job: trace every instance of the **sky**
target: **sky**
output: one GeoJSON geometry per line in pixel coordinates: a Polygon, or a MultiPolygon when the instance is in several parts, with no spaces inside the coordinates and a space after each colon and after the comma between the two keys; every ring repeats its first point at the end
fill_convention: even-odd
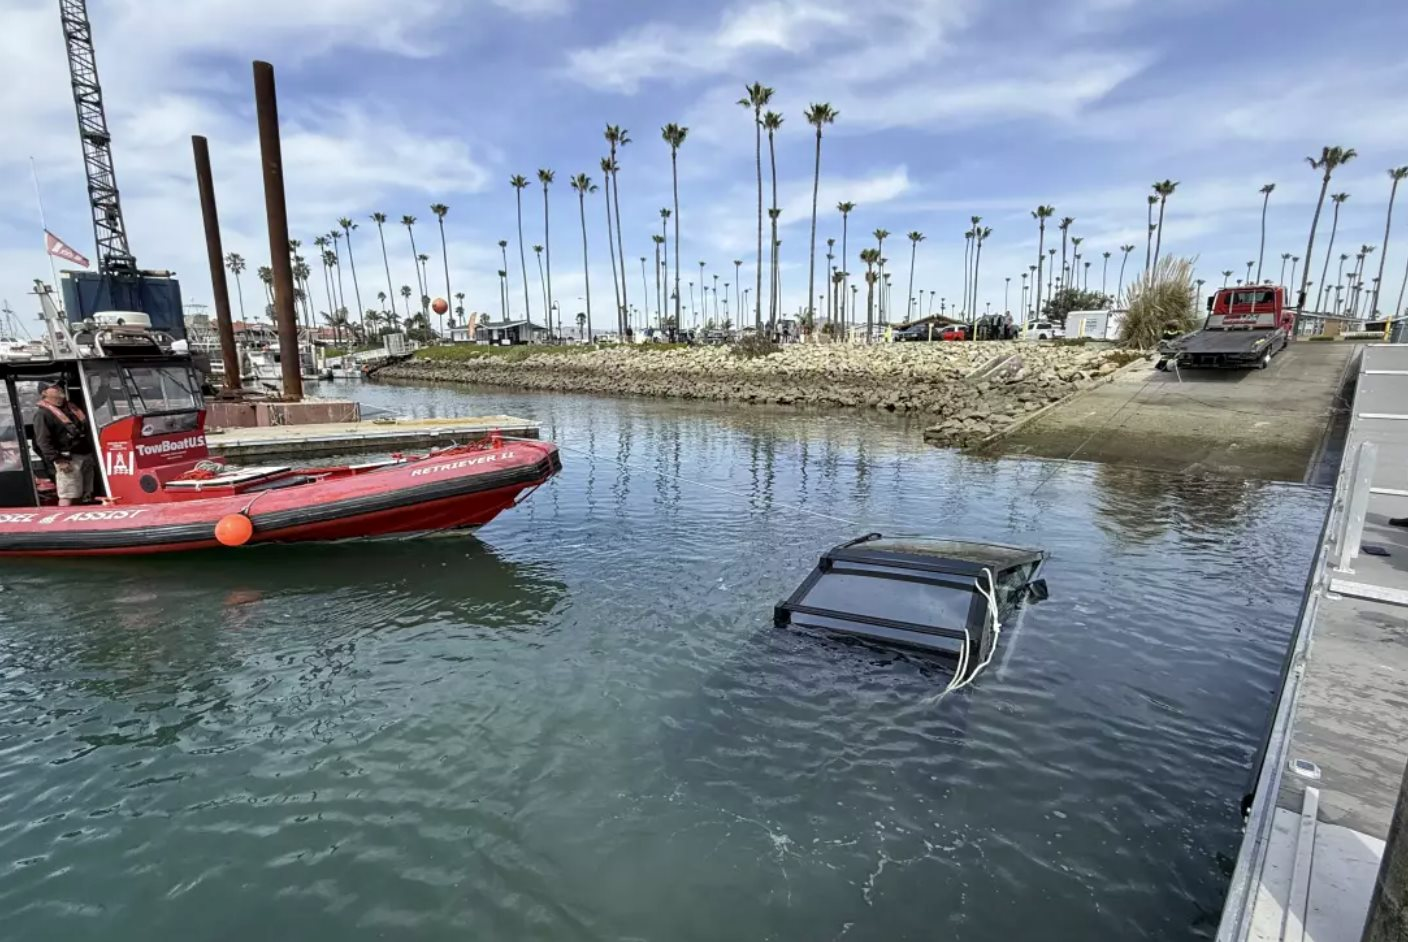
{"type": "MultiPolygon", "coordinates": [[[[599,184],[607,123],[626,127],[632,140],[620,153],[620,200],[631,305],[655,307],[653,236],[671,199],[670,155],[659,128],[672,121],[690,129],[678,159],[685,320],[691,282],[718,276],[720,313],[740,259],[745,288],[754,282],[757,202],[753,122],[737,101],[755,80],[777,89],[771,106],[785,117],[776,139],[783,310],[795,310],[806,297],[815,134],[801,114],[811,102],[829,102],[840,114],[822,137],[816,288],[821,292],[827,239],[843,236],[837,201],[854,201],[847,238],[853,273],[874,229],[884,227],[897,307],[910,280],[910,231],[919,231],[913,293],[951,303],[962,291],[965,233],[974,214],[993,230],[982,256],[979,307],[1020,308],[1020,276],[1037,257],[1036,205],[1073,217],[1097,289],[1105,251],[1113,252],[1106,287],[1115,290],[1122,244],[1136,243],[1126,278],[1143,266],[1146,196],[1156,180],[1180,182],[1167,207],[1162,250],[1196,258],[1198,276],[1215,283],[1258,257],[1263,184],[1271,183],[1263,276],[1278,279],[1282,253],[1303,254],[1320,178],[1304,161],[1327,144],[1354,147],[1360,156],[1337,172],[1330,190],[1347,192],[1333,255],[1382,242],[1391,167],[1408,164],[1408,61],[1401,53],[1408,8],[1401,0],[1025,0],[590,0],[91,0],[91,14],[130,246],[141,267],[176,271],[192,304],[210,304],[211,292],[190,145],[192,133],[209,137],[226,251],[245,256],[244,311],[262,316],[263,291],[253,272],[268,260],[250,61],[261,58],[276,65],[291,235],[306,246],[346,215],[359,223],[342,270],[349,307],[356,307],[349,262],[356,264],[363,309],[388,285],[371,212],[417,216],[416,245],[430,255],[431,296],[446,294],[431,203],[445,202],[450,291],[466,293],[466,308],[499,315],[499,240],[508,240],[512,313],[525,310],[513,174],[535,180],[522,196],[531,314],[541,323],[543,299],[532,244],[550,246],[554,295],[570,322],[586,308],[580,208],[567,179],[585,171],[599,184]],[[547,240],[538,168],[554,170],[547,240]]],[[[0,0],[0,296],[27,322],[35,312],[33,278],[49,279],[30,168],[33,158],[50,229],[90,258],[96,255],[56,0],[0,0]]],[[[585,203],[593,325],[614,320],[603,192],[585,203]]],[[[1384,307],[1391,307],[1408,264],[1408,191],[1398,199],[1402,224],[1386,256],[1384,307]]],[[[392,285],[416,284],[406,228],[386,226],[392,285]]],[[[1314,260],[1323,265],[1329,206],[1314,260]]],[[[315,303],[329,308],[315,267],[315,303]]]]}

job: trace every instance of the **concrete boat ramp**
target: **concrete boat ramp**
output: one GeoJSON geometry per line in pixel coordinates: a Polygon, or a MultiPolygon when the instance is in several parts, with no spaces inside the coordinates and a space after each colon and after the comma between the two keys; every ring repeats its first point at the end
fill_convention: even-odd
{"type": "Polygon", "coordinates": [[[237,461],[271,458],[318,457],[364,453],[386,453],[404,450],[443,447],[481,439],[497,432],[507,436],[538,438],[540,426],[537,422],[506,415],[440,419],[403,419],[237,428],[207,431],[207,444],[212,453],[237,461]]]}
{"type": "Polygon", "coordinates": [[[1408,894],[1408,820],[1393,824],[1408,753],[1408,528],[1389,525],[1390,518],[1408,517],[1408,344],[1364,347],[1346,443],[1330,512],[1287,663],[1283,687],[1265,747],[1247,826],[1217,938],[1221,942],[1361,942],[1408,938],[1403,905],[1408,894]],[[1369,920],[1370,906],[1386,845],[1395,829],[1384,897],[1369,920]]]}

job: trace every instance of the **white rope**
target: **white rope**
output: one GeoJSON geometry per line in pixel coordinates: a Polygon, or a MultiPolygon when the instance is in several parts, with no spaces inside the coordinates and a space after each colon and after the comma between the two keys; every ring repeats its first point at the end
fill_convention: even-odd
{"type": "Polygon", "coordinates": [[[964,635],[964,643],[958,655],[958,659],[954,674],[945,688],[926,702],[930,704],[936,703],[944,697],[971,684],[990,663],[996,652],[1001,633],[1001,629],[996,598],[995,580],[991,568],[984,567],[981,574],[987,578],[987,589],[979,581],[974,588],[988,603],[987,616],[984,624],[990,621],[993,633],[992,643],[988,655],[968,674],[967,670],[971,657],[972,638],[965,623],[963,627],[964,635]]]}

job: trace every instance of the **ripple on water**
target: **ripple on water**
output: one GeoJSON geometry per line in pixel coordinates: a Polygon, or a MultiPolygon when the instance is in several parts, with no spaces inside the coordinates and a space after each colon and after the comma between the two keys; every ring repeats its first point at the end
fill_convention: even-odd
{"type": "Polygon", "coordinates": [[[1076,464],[977,461],[918,447],[902,422],[570,396],[368,387],[378,404],[428,415],[501,412],[534,416],[570,448],[563,474],[481,537],[154,559],[7,565],[0,608],[0,904],[18,938],[180,937],[666,939],[1014,939],[1160,939],[1210,936],[1238,837],[1236,806],[1268,708],[1324,498],[1304,488],[1178,480],[1076,464]],[[792,504],[888,530],[1030,542],[1049,548],[1052,598],[1009,626],[1000,663],[973,688],[936,701],[947,672],[926,658],[771,628],[771,607],[850,526],[786,509],[792,504]]]}

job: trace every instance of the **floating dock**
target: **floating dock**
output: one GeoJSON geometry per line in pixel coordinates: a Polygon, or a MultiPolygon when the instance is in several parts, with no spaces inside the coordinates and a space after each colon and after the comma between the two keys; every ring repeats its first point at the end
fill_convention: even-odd
{"type": "Polygon", "coordinates": [[[1389,519],[1408,517],[1408,344],[1374,344],[1363,349],[1347,440],[1332,504],[1285,669],[1284,681],[1256,782],[1254,798],[1218,934],[1218,942],[1361,942],[1408,758],[1408,528],[1388,524],[1389,519]]]}
{"type": "Polygon", "coordinates": [[[294,458],[389,452],[450,446],[484,438],[496,431],[506,436],[538,438],[540,427],[538,422],[511,416],[495,415],[475,417],[427,419],[404,419],[207,430],[207,443],[211,453],[237,461],[278,457],[294,458]]]}

